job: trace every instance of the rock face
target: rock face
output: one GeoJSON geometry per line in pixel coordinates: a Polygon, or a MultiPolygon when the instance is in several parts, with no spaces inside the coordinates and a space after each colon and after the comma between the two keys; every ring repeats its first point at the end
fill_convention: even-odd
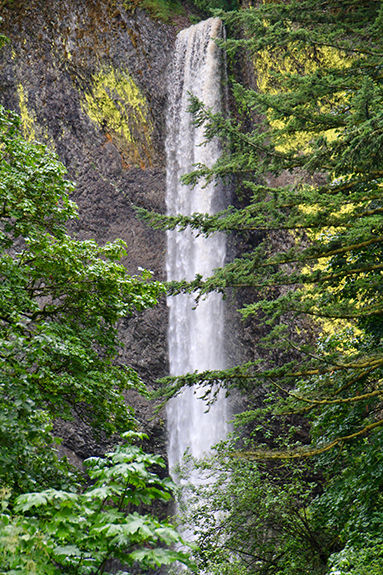
{"type": "MultiPolygon", "coordinates": [[[[152,270],[155,279],[165,280],[166,237],[164,232],[152,230],[137,219],[133,206],[165,212],[165,111],[167,91],[167,67],[172,57],[177,28],[191,25],[186,16],[177,17],[177,26],[154,21],[145,11],[128,9],[135,3],[125,0],[0,0],[2,22],[0,30],[11,41],[0,53],[0,104],[21,114],[25,138],[43,142],[56,152],[68,170],[68,177],[77,183],[74,199],[79,207],[79,220],[71,224],[71,232],[81,239],[93,238],[101,244],[119,237],[127,243],[127,256],[123,262],[130,273],[135,275],[139,266],[152,270]]],[[[121,326],[121,335],[124,345],[120,360],[135,368],[150,389],[158,378],[168,374],[167,324],[169,318],[164,298],[156,308],[125,319],[121,326]]],[[[236,310],[242,304],[238,295],[226,303],[226,325],[228,364],[232,365],[257,358],[257,344],[259,330],[254,321],[241,326],[236,310]]],[[[90,455],[100,453],[105,447],[94,440],[86,427],[77,421],[57,424],[57,432],[63,439],[62,450],[76,465],[90,455]]],[[[126,398],[151,438],[151,449],[165,454],[165,427],[161,417],[151,421],[152,406],[137,394],[130,393],[126,398]]],[[[230,243],[229,256],[232,260],[244,247],[230,243]]],[[[234,411],[242,410],[243,399],[234,398],[234,411]]],[[[245,72],[234,70],[240,80],[245,72]]]]}
{"type": "MultiPolygon", "coordinates": [[[[155,279],[165,280],[165,233],[148,228],[135,217],[134,204],[162,212],[165,208],[164,111],[166,103],[166,68],[171,57],[176,30],[173,26],[154,21],[142,10],[125,10],[123,1],[113,0],[15,0],[3,2],[1,31],[10,39],[10,44],[0,52],[0,104],[21,114],[25,137],[45,143],[56,152],[68,170],[68,176],[77,183],[74,199],[78,204],[80,219],[71,225],[71,231],[80,239],[93,238],[101,244],[119,237],[127,243],[128,255],[124,263],[131,274],[137,273],[138,266],[152,270],[155,279]]],[[[124,345],[121,359],[137,370],[149,387],[160,377],[167,374],[167,306],[163,301],[156,308],[136,317],[127,318],[121,327],[124,345]]],[[[60,432],[64,438],[63,449],[76,461],[97,452],[97,445],[90,438],[86,430],[74,423],[61,426],[60,432]]],[[[147,422],[150,408],[141,398],[129,397],[129,401],[137,408],[138,418],[147,422]]],[[[152,434],[164,446],[164,426],[158,422],[150,423],[152,434]]]]}

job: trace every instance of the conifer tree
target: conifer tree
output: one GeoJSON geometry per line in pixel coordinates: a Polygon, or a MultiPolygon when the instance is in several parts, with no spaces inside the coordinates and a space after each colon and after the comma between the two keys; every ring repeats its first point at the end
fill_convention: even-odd
{"type": "Polygon", "coordinates": [[[257,300],[240,310],[244,319],[253,316],[271,326],[267,341],[269,346],[278,345],[294,351],[297,359],[273,366],[268,363],[247,364],[221,373],[206,373],[169,380],[169,394],[198,380],[208,386],[219,380],[227,385],[248,388],[266,380],[302,413],[320,409],[361,410],[361,414],[349,429],[329,435],[324,449],[343,443],[350,436],[361,436],[383,424],[376,407],[380,397],[379,382],[383,358],[380,343],[383,310],[381,245],[382,240],[380,199],[383,179],[383,85],[381,33],[383,14],[379,1],[307,2],[269,3],[226,15],[231,30],[239,29],[241,40],[229,39],[225,45],[230,57],[245,48],[256,69],[259,90],[231,83],[241,116],[227,118],[213,114],[192,97],[190,108],[197,124],[204,124],[207,140],[219,135],[227,146],[213,169],[201,165],[184,179],[186,183],[194,183],[200,178],[235,178],[237,193],[251,198],[244,207],[231,206],[215,215],[199,214],[164,217],[151,213],[143,216],[155,226],[182,229],[188,226],[206,235],[219,231],[240,234],[258,232],[256,246],[204,280],[198,275],[193,282],[172,283],[170,293],[197,293],[197,299],[212,290],[223,292],[228,288],[256,290],[257,300]],[[324,334],[312,344],[312,338],[294,334],[290,327],[295,317],[310,318],[309,327],[324,334]],[[258,120],[250,130],[245,128],[247,117],[256,115],[258,120]],[[300,391],[288,392],[293,382],[299,385],[300,391]],[[283,176],[287,184],[278,186],[278,176],[283,176]]]}
{"type": "MultiPolygon", "coordinates": [[[[227,117],[207,110],[192,96],[190,108],[197,124],[204,125],[207,140],[219,135],[224,145],[222,156],[212,169],[200,165],[184,179],[186,183],[221,178],[235,184],[238,199],[225,210],[214,215],[198,214],[165,218],[153,213],[143,215],[152,225],[169,229],[189,227],[207,236],[218,231],[243,237],[252,247],[206,279],[198,275],[193,282],[171,283],[170,293],[194,293],[197,299],[214,290],[224,293],[229,288],[255,293],[254,301],[240,309],[245,322],[253,318],[267,327],[267,358],[219,372],[196,373],[164,380],[166,398],[188,385],[203,384],[208,398],[215,385],[241,389],[250,394],[262,384],[265,403],[237,417],[237,421],[252,426],[256,440],[230,454],[230,460],[277,461],[292,468],[292,476],[306,458],[304,477],[317,474],[308,500],[296,482],[286,481],[259,462],[263,480],[277,483],[284,492],[293,489],[300,504],[298,514],[306,514],[308,531],[318,543],[318,562],[303,559],[302,548],[291,535],[279,550],[286,563],[273,554],[267,564],[258,559],[256,546],[250,566],[227,567],[227,573],[251,572],[258,573],[367,573],[367,563],[375,553],[377,574],[381,568],[380,491],[383,484],[382,432],[383,302],[382,216],[383,156],[383,2],[371,0],[294,0],[287,2],[260,2],[251,8],[223,15],[230,34],[225,46],[230,61],[245,54],[254,67],[257,87],[230,82],[238,113],[227,117]],[[310,426],[310,443],[300,444],[296,423],[310,426]]],[[[265,533],[272,534],[281,517],[270,502],[265,488],[264,506],[246,510],[263,518],[265,533]]],[[[254,540],[250,532],[241,538],[245,554],[254,540]]],[[[212,541],[206,530],[201,541],[212,541]]],[[[228,531],[221,541],[231,541],[228,531]]],[[[230,504],[221,501],[221,511],[230,504]]]]}

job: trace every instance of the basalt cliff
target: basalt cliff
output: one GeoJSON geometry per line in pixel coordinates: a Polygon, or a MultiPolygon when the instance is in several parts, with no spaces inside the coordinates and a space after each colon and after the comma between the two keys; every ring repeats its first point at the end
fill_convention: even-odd
{"type": "MultiPolygon", "coordinates": [[[[79,219],[71,224],[71,232],[79,239],[93,238],[101,244],[121,237],[127,244],[127,256],[123,262],[131,274],[136,274],[139,267],[151,270],[155,279],[165,280],[166,237],[164,232],[149,228],[136,217],[134,206],[165,212],[165,113],[167,101],[167,70],[173,56],[175,38],[178,31],[190,25],[190,6],[184,1],[184,15],[175,15],[166,23],[137,7],[137,3],[119,0],[3,0],[0,4],[2,22],[0,30],[10,41],[0,52],[0,104],[20,114],[25,138],[42,142],[55,151],[68,171],[68,178],[76,183],[74,198],[79,207],[79,219]]],[[[124,346],[119,360],[135,368],[149,388],[153,388],[157,379],[168,374],[168,351],[167,346],[168,312],[164,298],[154,309],[126,318],[120,327],[124,346]]],[[[57,434],[64,438],[60,450],[79,466],[84,458],[102,451],[106,447],[93,439],[88,429],[78,421],[57,423],[57,434]]],[[[236,363],[245,358],[253,359],[256,352],[254,326],[244,326],[239,330],[234,327],[238,322],[234,310],[240,302],[227,306],[227,339],[232,342],[229,351],[229,363],[236,363]]],[[[126,400],[135,408],[137,417],[150,436],[151,449],[165,454],[166,431],[163,417],[152,418],[152,405],[133,392],[126,400]]],[[[239,246],[231,246],[232,257],[239,246]]]]}
{"type": "MultiPolygon", "coordinates": [[[[25,138],[42,142],[55,151],[68,170],[68,177],[76,182],[75,200],[79,207],[79,219],[71,225],[71,232],[80,239],[93,238],[101,244],[121,237],[126,243],[128,256],[123,261],[130,273],[135,274],[139,267],[151,270],[155,279],[164,280],[165,233],[150,229],[136,218],[133,205],[163,212],[165,199],[164,112],[166,101],[166,73],[178,26],[188,25],[187,19],[167,24],[155,20],[144,11],[114,0],[32,0],[3,3],[1,9],[1,30],[11,42],[0,53],[0,104],[20,114],[25,138]]],[[[167,374],[167,308],[164,300],[154,309],[126,319],[121,326],[124,346],[120,360],[132,366],[150,387],[157,378],[167,374]]],[[[58,424],[58,433],[63,436],[62,450],[76,463],[99,449],[86,429],[77,422],[58,424]]],[[[138,396],[126,398],[136,407],[137,417],[149,427],[154,442],[164,443],[164,426],[160,417],[148,424],[150,405],[138,396]]]]}

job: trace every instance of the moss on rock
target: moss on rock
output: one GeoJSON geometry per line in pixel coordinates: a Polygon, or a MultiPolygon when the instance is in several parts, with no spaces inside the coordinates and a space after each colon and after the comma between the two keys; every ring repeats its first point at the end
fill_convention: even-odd
{"type": "Polygon", "coordinates": [[[91,120],[112,139],[127,163],[137,165],[142,168],[152,165],[152,152],[151,135],[152,127],[148,117],[148,106],[145,98],[129,73],[111,68],[106,71],[102,71],[94,75],[92,79],[92,91],[84,94],[83,108],[91,120]]]}

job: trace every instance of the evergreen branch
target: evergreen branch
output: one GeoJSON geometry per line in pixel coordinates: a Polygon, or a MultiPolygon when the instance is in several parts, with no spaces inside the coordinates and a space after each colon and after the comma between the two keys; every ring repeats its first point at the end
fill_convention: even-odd
{"type": "Polygon", "coordinates": [[[298,313],[313,316],[311,317],[334,319],[361,319],[367,317],[376,316],[380,316],[383,312],[383,308],[362,308],[360,312],[350,313],[335,313],[317,312],[301,308],[296,308],[292,307],[287,311],[292,311],[298,313]]]}
{"type": "Polygon", "coordinates": [[[309,43],[313,45],[326,47],[333,48],[341,52],[345,52],[356,53],[362,55],[375,57],[379,58],[383,58],[383,53],[377,52],[371,52],[367,50],[363,50],[359,48],[354,48],[350,46],[344,46],[342,47],[336,44],[330,43],[319,42],[311,39],[309,43]]]}
{"type": "MultiPolygon", "coordinates": [[[[314,283],[331,281],[353,275],[358,274],[363,274],[368,272],[375,271],[383,269],[383,264],[374,264],[376,265],[365,266],[357,268],[346,269],[340,272],[331,274],[323,275],[318,274],[318,271],[314,272],[311,279],[308,277],[302,276],[295,281],[294,284],[299,283],[307,284],[308,283],[314,283]]],[[[286,286],[291,284],[287,283],[286,286]]]]}
{"type": "MultiPolygon", "coordinates": [[[[286,259],[274,260],[274,261],[270,259],[260,265],[260,267],[266,267],[273,266],[281,264],[285,264],[296,263],[303,261],[311,261],[324,258],[328,258],[333,256],[367,247],[374,244],[378,244],[383,242],[383,236],[376,236],[378,237],[357,244],[349,245],[345,247],[334,250],[326,251],[323,251],[314,255],[305,255],[305,252],[302,253],[301,258],[297,259],[286,259]]],[[[326,245],[322,245],[322,249],[326,249],[326,245]]],[[[307,252],[312,250],[312,248],[308,248],[307,252]]]]}
{"type": "Polygon", "coordinates": [[[373,367],[363,372],[358,374],[357,376],[353,378],[348,382],[339,388],[339,389],[335,390],[332,396],[338,395],[340,393],[344,391],[362,379],[370,374],[375,368],[373,367]]]}
{"type": "Polygon", "coordinates": [[[269,460],[287,460],[307,458],[316,456],[326,452],[332,449],[339,444],[355,439],[379,427],[383,426],[383,418],[372,424],[366,426],[362,429],[352,434],[337,438],[323,447],[319,447],[311,449],[307,449],[303,448],[299,450],[292,451],[286,450],[285,452],[281,451],[252,450],[246,451],[238,451],[231,454],[231,457],[236,458],[246,459],[254,461],[269,460]]]}
{"type": "Polygon", "coordinates": [[[383,395],[383,390],[377,390],[368,393],[347,398],[342,398],[333,400],[327,399],[321,400],[317,400],[304,397],[297,394],[284,388],[276,382],[270,378],[270,380],[279,390],[288,395],[298,400],[299,401],[312,404],[312,407],[352,403],[361,401],[382,395],[383,395]]]}

